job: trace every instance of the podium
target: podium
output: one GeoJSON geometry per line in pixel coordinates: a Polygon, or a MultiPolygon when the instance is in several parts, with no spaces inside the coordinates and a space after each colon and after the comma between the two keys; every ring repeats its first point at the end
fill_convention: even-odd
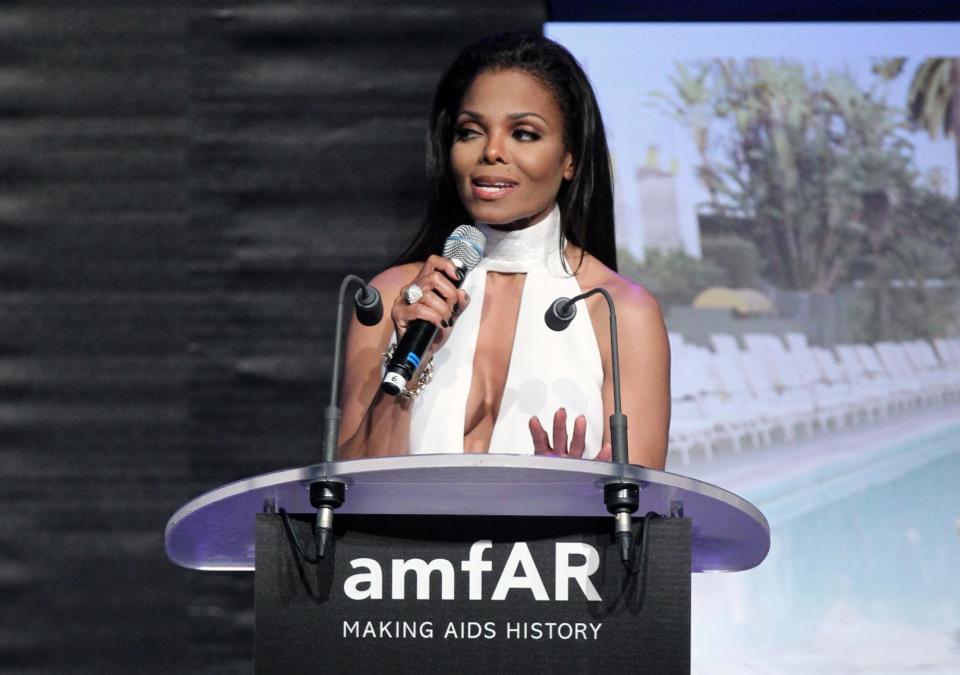
{"type": "MultiPolygon", "coordinates": [[[[269,473],[226,485],[193,499],[172,516],[166,528],[166,550],[173,563],[198,570],[256,571],[256,672],[493,672],[617,672],[626,669],[660,673],[689,672],[690,572],[741,571],[759,565],[769,550],[769,529],[765,517],[749,502],[718,487],[677,474],[595,461],[534,456],[444,454],[340,461],[269,473]],[[297,558],[277,510],[294,514],[310,512],[309,483],[325,478],[346,484],[346,503],[336,511],[333,548],[318,566],[307,565],[297,558]],[[640,507],[635,519],[636,542],[630,571],[621,566],[611,534],[613,523],[603,504],[603,485],[626,480],[640,485],[640,507]]],[[[304,542],[311,540],[308,517],[291,516],[292,528],[304,542]]]]}

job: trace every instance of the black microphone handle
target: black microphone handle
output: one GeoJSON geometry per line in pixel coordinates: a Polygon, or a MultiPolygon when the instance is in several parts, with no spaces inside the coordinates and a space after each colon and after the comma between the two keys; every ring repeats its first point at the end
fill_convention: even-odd
{"type": "Polygon", "coordinates": [[[425,320],[419,319],[410,323],[396,349],[390,365],[399,365],[403,363],[408,363],[414,367],[409,376],[418,368],[420,361],[439,331],[439,327],[425,320]],[[412,363],[409,359],[412,354],[416,359],[416,364],[412,363]]]}

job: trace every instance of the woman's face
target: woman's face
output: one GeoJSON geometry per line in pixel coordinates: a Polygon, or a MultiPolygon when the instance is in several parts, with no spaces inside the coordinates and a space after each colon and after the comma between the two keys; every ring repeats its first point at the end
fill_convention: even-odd
{"type": "Polygon", "coordinates": [[[479,73],[464,96],[456,121],[450,160],[460,198],[473,221],[517,229],[537,222],[551,212],[563,180],[572,178],[574,172],[572,156],[565,147],[562,115],[551,91],[537,79],[519,69],[479,73]]]}

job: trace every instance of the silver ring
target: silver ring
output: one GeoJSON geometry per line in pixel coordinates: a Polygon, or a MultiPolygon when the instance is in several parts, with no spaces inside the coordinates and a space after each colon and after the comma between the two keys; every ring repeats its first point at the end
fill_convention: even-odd
{"type": "Polygon", "coordinates": [[[413,283],[408,286],[404,292],[404,299],[407,304],[416,304],[423,296],[423,291],[417,284],[413,283]]]}

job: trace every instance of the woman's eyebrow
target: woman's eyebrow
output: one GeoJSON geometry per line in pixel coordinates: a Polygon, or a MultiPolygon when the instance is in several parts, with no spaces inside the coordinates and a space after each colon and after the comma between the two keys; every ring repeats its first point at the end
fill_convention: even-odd
{"type": "Polygon", "coordinates": [[[548,121],[541,115],[535,112],[520,112],[508,115],[508,119],[514,120],[521,119],[527,117],[536,117],[540,119],[545,123],[548,121]]]}
{"type": "MultiPolygon", "coordinates": [[[[535,112],[520,112],[508,114],[507,118],[511,120],[517,120],[529,117],[535,117],[540,119],[546,124],[548,124],[546,119],[541,115],[535,112]]],[[[479,121],[483,121],[486,119],[484,115],[478,112],[470,110],[461,110],[458,116],[463,116],[465,115],[479,121]]]]}

